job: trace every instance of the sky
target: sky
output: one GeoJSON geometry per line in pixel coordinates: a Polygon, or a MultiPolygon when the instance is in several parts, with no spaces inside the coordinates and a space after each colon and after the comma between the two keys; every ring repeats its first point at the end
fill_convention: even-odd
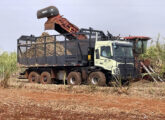
{"type": "MultiPolygon", "coordinates": [[[[113,35],[119,35],[123,36],[136,35],[141,35],[150,37],[155,40],[160,32],[161,38],[161,42],[164,42],[165,32],[165,0],[1,0],[0,7],[0,49],[6,51],[13,52],[11,51],[16,51],[17,47],[17,39],[22,35],[30,35],[32,34],[36,36],[40,36],[43,31],[44,33],[44,24],[48,18],[40,19],[38,21],[36,14],[38,10],[47,7],[51,5],[55,6],[59,9],[61,16],[62,14],[66,18],[72,23],[81,28],[87,28],[91,27],[95,29],[105,31],[109,30],[113,35]]],[[[50,31],[51,34],[58,34],[54,31],[50,31]]]]}

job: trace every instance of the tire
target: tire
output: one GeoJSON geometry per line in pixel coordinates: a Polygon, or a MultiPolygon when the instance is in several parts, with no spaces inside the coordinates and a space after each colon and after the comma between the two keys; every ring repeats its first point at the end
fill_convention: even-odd
{"type": "Polygon", "coordinates": [[[40,83],[43,84],[51,84],[52,83],[51,74],[48,72],[42,72],[40,79],[40,83]]]}
{"type": "Polygon", "coordinates": [[[104,73],[100,72],[93,72],[89,75],[88,80],[88,84],[92,85],[105,86],[106,84],[106,78],[104,73]]]}
{"type": "Polygon", "coordinates": [[[67,79],[67,83],[70,85],[80,85],[82,81],[81,74],[78,72],[70,72],[67,79]]]}
{"type": "Polygon", "coordinates": [[[39,83],[40,77],[40,75],[36,72],[32,71],[32,73],[31,71],[28,77],[29,82],[32,83],[39,83]]]}
{"type": "Polygon", "coordinates": [[[163,79],[165,79],[165,73],[163,73],[163,79]]]}

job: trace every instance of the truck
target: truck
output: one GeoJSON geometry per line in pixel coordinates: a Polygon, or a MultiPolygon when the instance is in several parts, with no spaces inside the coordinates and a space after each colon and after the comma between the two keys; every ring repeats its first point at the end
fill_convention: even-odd
{"type": "Polygon", "coordinates": [[[135,59],[133,53],[133,44],[130,42],[125,40],[118,37],[113,37],[111,34],[105,35],[103,31],[96,30],[90,29],[81,29],[76,33],[71,33],[56,35],[51,35],[39,37],[32,36],[22,36],[18,39],[17,44],[18,62],[22,68],[25,68],[25,70],[22,74],[26,78],[32,83],[36,83],[49,84],[53,83],[56,81],[66,81],[70,85],[79,85],[83,83],[87,83],[87,84],[103,86],[108,85],[115,81],[119,79],[124,82],[134,78],[137,73],[135,65],[135,59]],[[85,36],[84,39],[80,39],[77,37],[71,39],[71,38],[67,36],[80,36],[78,35],[85,36]]]}
{"type": "Polygon", "coordinates": [[[147,41],[151,38],[143,36],[115,37],[109,33],[105,35],[104,31],[94,30],[92,28],[86,29],[80,29],[75,25],[70,22],[60,14],[58,9],[54,6],[51,6],[37,11],[37,18],[39,19],[47,17],[47,21],[45,23],[45,30],[54,30],[61,34],[51,36],[47,34],[40,37],[30,36],[21,36],[18,40],[17,46],[18,58],[18,62],[22,68],[25,68],[25,71],[21,74],[24,78],[28,78],[30,82],[35,83],[39,83],[48,84],[60,80],[67,81],[68,84],[74,85],[78,85],[82,83],[86,83],[96,85],[106,85],[110,84],[115,81],[121,81],[123,82],[128,81],[129,78],[133,79],[141,74],[146,72],[150,66],[150,62],[147,60],[139,60],[139,56],[145,52],[147,47],[147,41]]]}

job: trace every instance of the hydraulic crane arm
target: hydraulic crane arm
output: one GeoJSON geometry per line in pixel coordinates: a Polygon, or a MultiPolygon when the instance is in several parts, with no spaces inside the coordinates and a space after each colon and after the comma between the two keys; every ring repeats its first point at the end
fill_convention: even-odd
{"type": "Polygon", "coordinates": [[[44,18],[47,17],[48,19],[46,23],[45,24],[45,30],[55,30],[61,34],[69,34],[66,36],[69,40],[72,39],[80,39],[78,40],[86,39],[86,36],[82,34],[76,35],[75,33],[79,32],[79,28],[73,24],[69,22],[66,18],[64,18],[59,14],[59,10],[55,7],[54,6],[50,6],[50,7],[45,8],[38,11],[37,14],[38,19],[44,18]]]}

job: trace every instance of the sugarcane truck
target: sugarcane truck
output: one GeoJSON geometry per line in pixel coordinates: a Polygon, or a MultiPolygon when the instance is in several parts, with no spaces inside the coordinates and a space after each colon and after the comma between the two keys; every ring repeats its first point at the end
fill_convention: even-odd
{"type": "Polygon", "coordinates": [[[135,57],[136,53],[141,54],[146,47],[146,41],[150,38],[146,37],[127,37],[123,38],[119,37],[115,37],[108,32],[107,36],[103,31],[97,30],[93,30],[92,28],[86,29],[80,29],[76,26],[68,21],[67,19],[60,15],[58,10],[55,6],[52,6],[42,9],[37,12],[37,17],[38,19],[46,17],[49,18],[45,24],[45,30],[54,30],[60,33],[59,35],[46,36],[42,37],[28,36],[22,36],[18,39],[17,44],[18,62],[21,67],[25,69],[21,74],[24,78],[28,78],[31,83],[38,83],[47,84],[54,83],[54,81],[62,81],[66,82],[71,85],[79,85],[83,83],[86,83],[94,85],[98,85],[103,86],[120,79],[123,82],[127,81],[136,77],[138,73],[137,67],[135,63],[135,57]],[[63,54],[59,55],[57,50],[58,44],[62,45],[64,49],[63,54]],[[37,51],[39,46],[42,46],[43,51],[43,55],[38,55],[37,51]],[[54,54],[48,54],[49,50],[49,45],[53,45],[53,49],[51,48],[54,54]],[[28,53],[29,51],[33,52],[33,56],[29,57],[28,53]],[[50,37],[54,37],[54,41],[47,41],[50,37]],[[44,39],[42,43],[37,42],[38,39],[44,39]],[[67,54],[69,50],[70,54],[67,54]]]}
{"type": "Polygon", "coordinates": [[[80,34],[86,36],[86,39],[82,40],[83,39],[75,39],[71,40],[66,37],[70,34],[53,35],[54,41],[50,42],[46,42],[46,38],[51,36],[44,37],[45,42],[41,43],[37,43],[36,41],[39,37],[29,36],[21,36],[18,40],[18,63],[22,66],[20,67],[26,68],[25,73],[24,71],[25,78],[28,78],[30,82],[34,83],[38,83],[49,84],[56,80],[66,80],[67,84],[74,85],[79,85],[82,83],[86,83],[90,84],[103,86],[110,83],[114,75],[115,76],[121,76],[121,80],[127,80],[128,78],[132,78],[135,74],[134,58],[132,48],[132,43],[111,38],[111,36],[107,36],[101,31],[89,29],[81,29],[75,36],[80,34]],[[57,44],[64,46],[64,54],[57,56],[56,48],[57,44]],[[44,52],[43,56],[38,57],[37,52],[37,45],[44,46],[44,52]],[[53,55],[49,56],[48,57],[47,52],[48,47],[46,46],[52,44],[54,47],[53,51],[54,51],[53,55]],[[29,49],[34,51],[34,57],[27,57],[27,52],[29,49]],[[57,41],[59,37],[63,37],[63,40],[57,41]],[[67,55],[67,51],[71,51],[71,54],[67,55]]]}

